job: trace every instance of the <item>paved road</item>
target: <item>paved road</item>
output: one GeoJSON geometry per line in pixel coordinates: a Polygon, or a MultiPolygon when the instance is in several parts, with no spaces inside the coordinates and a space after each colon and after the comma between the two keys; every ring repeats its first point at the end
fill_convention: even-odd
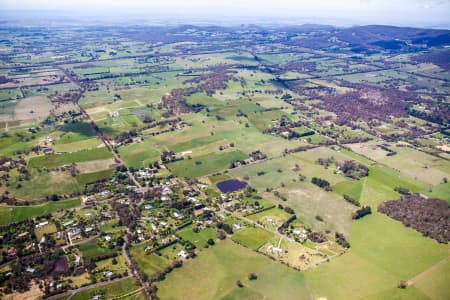
{"type": "MultiPolygon", "coordinates": [[[[111,143],[95,123],[89,114],[79,105],[78,101],[82,96],[85,90],[81,83],[78,79],[74,77],[65,69],[59,66],[54,66],[59,69],[75,84],[80,87],[81,91],[77,97],[75,103],[79,108],[84,117],[89,121],[89,123],[94,130],[102,141],[106,147],[112,154],[114,157],[116,162],[120,164],[125,166],[125,164],[120,157],[114,150],[114,148],[111,143]]],[[[128,242],[126,235],[124,236],[125,241],[122,247],[122,251],[123,255],[126,260],[128,268],[129,277],[135,276],[138,280],[145,294],[146,298],[150,298],[146,290],[146,283],[140,276],[136,269],[134,269],[130,258],[127,253],[126,249],[128,242]]],[[[138,182],[133,173],[127,170],[127,176],[138,188],[142,188],[141,184],[138,182]]],[[[143,197],[135,204],[141,205],[143,201],[143,197]]],[[[131,233],[130,227],[126,229],[127,234],[131,233]]],[[[89,285],[88,287],[96,287],[96,285],[89,285]]]]}

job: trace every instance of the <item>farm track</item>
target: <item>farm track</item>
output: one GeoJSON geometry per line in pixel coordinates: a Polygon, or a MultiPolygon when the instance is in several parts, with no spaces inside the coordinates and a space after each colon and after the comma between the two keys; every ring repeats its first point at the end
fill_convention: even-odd
{"type": "Polygon", "coordinates": [[[440,261],[414,277],[407,281],[407,286],[411,286],[415,284],[419,281],[438,268],[444,265],[449,262],[450,262],[450,256],[449,256],[444,259],[440,261]]]}

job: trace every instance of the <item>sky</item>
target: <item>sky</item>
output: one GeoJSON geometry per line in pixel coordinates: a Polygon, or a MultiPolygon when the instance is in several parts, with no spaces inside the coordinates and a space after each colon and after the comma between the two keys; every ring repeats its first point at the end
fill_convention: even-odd
{"type": "Polygon", "coordinates": [[[124,17],[122,18],[140,17],[177,16],[186,20],[198,18],[217,20],[218,23],[233,20],[244,22],[248,20],[263,19],[283,22],[287,21],[300,24],[305,23],[315,23],[335,25],[354,25],[377,24],[400,25],[423,27],[439,27],[450,28],[450,0],[305,0],[223,0],[219,1],[215,0],[77,0],[0,0],[0,11],[12,10],[31,11],[37,14],[47,11],[58,11],[81,16],[124,17]]]}

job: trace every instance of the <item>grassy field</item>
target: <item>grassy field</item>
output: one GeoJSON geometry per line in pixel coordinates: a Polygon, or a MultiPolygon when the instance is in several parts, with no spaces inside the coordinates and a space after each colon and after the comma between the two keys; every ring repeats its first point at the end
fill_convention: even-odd
{"type": "Polygon", "coordinates": [[[365,179],[360,198],[361,203],[376,206],[380,203],[386,200],[397,199],[400,195],[394,191],[394,187],[401,187],[406,188],[414,192],[427,192],[427,185],[402,174],[397,171],[382,165],[375,165],[369,168],[369,176],[365,179]]]}
{"type": "Polygon", "coordinates": [[[281,201],[273,197],[270,200],[275,200],[283,205],[291,207],[295,211],[297,216],[308,226],[316,230],[327,230],[325,229],[335,230],[347,234],[351,231],[351,214],[355,207],[348,203],[340,196],[331,192],[326,192],[319,188],[308,182],[289,183],[283,188],[278,189],[282,195],[287,196],[287,201],[281,201]],[[320,216],[323,220],[322,222],[317,220],[315,216],[320,216]]]}
{"type": "Polygon", "coordinates": [[[256,250],[258,249],[274,236],[273,234],[265,230],[258,227],[247,227],[242,229],[241,229],[234,232],[232,239],[240,244],[256,250]]]}
{"type": "Polygon", "coordinates": [[[422,299],[427,298],[416,288],[399,289],[395,287],[400,280],[406,280],[413,277],[448,255],[448,245],[439,244],[433,240],[422,236],[417,232],[404,226],[400,223],[380,214],[375,213],[353,223],[352,232],[350,239],[351,248],[348,253],[326,264],[305,273],[308,284],[316,298],[323,297],[330,299],[422,299]]]}
{"type": "Polygon", "coordinates": [[[90,138],[74,142],[60,143],[57,141],[54,146],[53,144],[53,149],[58,152],[75,152],[83,150],[97,148],[102,145],[102,144],[101,140],[97,137],[93,137],[95,138],[90,138]]]}
{"type": "Polygon", "coordinates": [[[441,183],[445,177],[450,177],[450,162],[446,160],[432,156],[411,148],[404,147],[400,148],[396,147],[393,149],[399,154],[392,156],[387,156],[379,161],[382,163],[399,170],[403,174],[427,184],[435,185],[441,183]]]}
{"type": "Polygon", "coordinates": [[[6,89],[0,91],[0,101],[11,100],[12,100],[24,97],[23,96],[20,89],[6,89]]]}
{"type": "Polygon", "coordinates": [[[163,256],[159,256],[155,254],[146,254],[144,250],[147,245],[145,244],[141,244],[135,246],[130,249],[130,254],[136,261],[138,265],[146,274],[150,276],[153,274],[162,270],[166,267],[170,265],[170,261],[163,256]]]}
{"type": "Polygon", "coordinates": [[[356,180],[350,180],[338,183],[338,184],[332,186],[332,188],[333,192],[337,193],[343,196],[343,195],[347,195],[359,201],[361,194],[363,185],[366,179],[362,178],[364,179],[356,180]]]}
{"type": "Polygon", "coordinates": [[[106,179],[111,177],[114,173],[114,171],[109,169],[110,170],[105,170],[97,172],[91,173],[80,174],[76,176],[76,179],[79,185],[82,186],[88,183],[94,182],[102,179],[106,179]]]}
{"type": "Polygon", "coordinates": [[[49,202],[41,205],[29,206],[0,206],[0,212],[3,217],[0,220],[0,225],[3,225],[43,215],[61,210],[65,210],[79,206],[81,203],[80,199],[72,199],[68,200],[63,200],[55,202],[49,202]]]}
{"type": "Polygon", "coordinates": [[[128,167],[136,167],[134,168],[148,167],[148,165],[157,161],[160,159],[161,152],[158,150],[151,147],[153,146],[145,142],[141,143],[137,143],[129,144],[119,148],[119,153],[121,157],[125,162],[128,167]]]}
{"type": "MultiPolygon", "coordinates": [[[[130,278],[122,280],[103,286],[104,287],[90,289],[77,293],[70,298],[74,300],[80,300],[91,299],[97,295],[103,295],[105,299],[112,299],[119,296],[128,294],[139,289],[139,287],[135,282],[133,278],[130,278]]],[[[139,293],[131,298],[127,297],[126,299],[144,299],[144,297],[139,293]]]]}
{"type": "Polygon", "coordinates": [[[22,125],[28,124],[32,124],[43,121],[47,117],[49,116],[50,111],[53,107],[52,103],[45,97],[39,96],[33,97],[23,98],[19,100],[13,100],[18,102],[6,101],[2,101],[0,106],[2,109],[0,115],[0,121],[18,121],[22,125]],[[4,105],[8,103],[14,103],[13,107],[6,109],[6,113],[5,115],[4,105]]]}
{"type": "Polygon", "coordinates": [[[425,277],[418,280],[414,287],[420,290],[423,294],[431,299],[442,300],[450,299],[450,288],[448,288],[448,284],[450,281],[450,262],[447,261],[447,263],[435,269],[425,277]]]}
{"type": "Polygon", "coordinates": [[[78,246],[81,252],[82,252],[83,258],[84,260],[88,260],[96,258],[100,256],[111,254],[117,251],[106,248],[100,247],[98,244],[90,242],[87,243],[83,243],[78,246]]]}
{"type": "Polygon", "coordinates": [[[235,244],[228,240],[218,242],[215,246],[201,252],[195,259],[185,262],[182,268],[175,270],[167,276],[165,281],[158,283],[158,297],[169,300],[176,299],[264,299],[306,299],[310,298],[308,290],[305,285],[302,273],[297,272],[252,251],[235,244]],[[258,279],[253,281],[248,280],[247,275],[251,272],[257,273],[258,279]],[[235,280],[242,280],[244,288],[238,288],[235,280]]]}
{"type": "Polygon", "coordinates": [[[283,222],[290,218],[291,216],[290,214],[279,208],[274,208],[267,210],[254,214],[248,216],[248,218],[249,218],[256,221],[261,221],[268,218],[272,219],[276,221],[283,222]]]}
{"type": "Polygon", "coordinates": [[[263,112],[257,113],[249,115],[249,119],[252,124],[261,131],[262,131],[271,127],[272,127],[272,121],[278,121],[283,116],[287,116],[289,115],[285,112],[280,110],[273,110],[275,111],[263,112]]]}
{"type": "Polygon", "coordinates": [[[43,235],[45,234],[49,234],[57,232],[57,229],[55,225],[51,223],[39,228],[36,228],[35,230],[35,234],[38,241],[40,241],[41,240],[43,235]]]}
{"type": "Polygon", "coordinates": [[[97,137],[97,135],[90,125],[85,122],[78,122],[74,123],[69,123],[62,125],[57,128],[58,132],[60,132],[59,137],[55,142],[56,145],[67,144],[81,141],[92,138],[97,137]]]}
{"type": "Polygon", "coordinates": [[[39,173],[36,169],[30,169],[30,180],[25,183],[19,181],[17,176],[12,178],[11,182],[15,187],[20,183],[23,187],[16,189],[10,189],[11,194],[23,200],[33,201],[37,199],[41,200],[54,194],[63,195],[78,191],[80,188],[77,182],[73,176],[67,172],[60,172],[56,171],[44,172],[39,173]]]}
{"type": "Polygon", "coordinates": [[[216,238],[216,229],[211,227],[209,228],[204,229],[197,233],[193,232],[192,230],[192,226],[186,226],[176,233],[185,240],[188,240],[192,242],[197,248],[201,249],[206,244],[208,239],[212,239],[215,240],[216,238]]]}
{"type": "Polygon", "coordinates": [[[179,177],[186,177],[191,178],[198,177],[214,173],[228,168],[229,164],[234,161],[246,159],[248,156],[240,151],[233,150],[221,153],[214,153],[207,155],[196,157],[192,159],[186,159],[179,161],[167,164],[168,167],[171,171],[173,173],[179,177]]]}
{"type": "Polygon", "coordinates": [[[97,149],[77,151],[79,152],[59,154],[52,154],[31,158],[28,163],[29,168],[38,168],[45,167],[50,168],[72,163],[81,162],[111,158],[112,154],[105,148],[97,148],[97,149]]]}
{"type": "Polygon", "coordinates": [[[273,238],[266,244],[257,251],[264,253],[288,265],[289,266],[297,268],[301,270],[305,270],[306,268],[322,263],[326,259],[326,255],[321,253],[318,251],[305,246],[297,242],[293,241],[288,241],[277,236],[273,238]],[[270,250],[270,246],[278,247],[284,250],[280,253],[277,253],[270,250]]]}
{"type": "Polygon", "coordinates": [[[121,274],[128,270],[127,269],[125,258],[124,259],[123,255],[118,255],[117,257],[113,258],[111,258],[97,262],[96,265],[95,271],[106,270],[108,270],[116,273],[117,274],[121,274]],[[112,261],[114,258],[117,262],[117,264],[113,264],[112,261]]]}

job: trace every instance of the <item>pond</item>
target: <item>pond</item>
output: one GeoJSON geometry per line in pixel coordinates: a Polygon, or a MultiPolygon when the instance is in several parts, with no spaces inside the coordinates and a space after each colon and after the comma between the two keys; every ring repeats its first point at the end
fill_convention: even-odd
{"type": "Polygon", "coordinates": [[[232,179],[228,180],[219,182],[216,184],[219,189],[222,193],[228,193],[232,192],[237,191],[246,187],[247,183],[236,179],[232,179]]]}

